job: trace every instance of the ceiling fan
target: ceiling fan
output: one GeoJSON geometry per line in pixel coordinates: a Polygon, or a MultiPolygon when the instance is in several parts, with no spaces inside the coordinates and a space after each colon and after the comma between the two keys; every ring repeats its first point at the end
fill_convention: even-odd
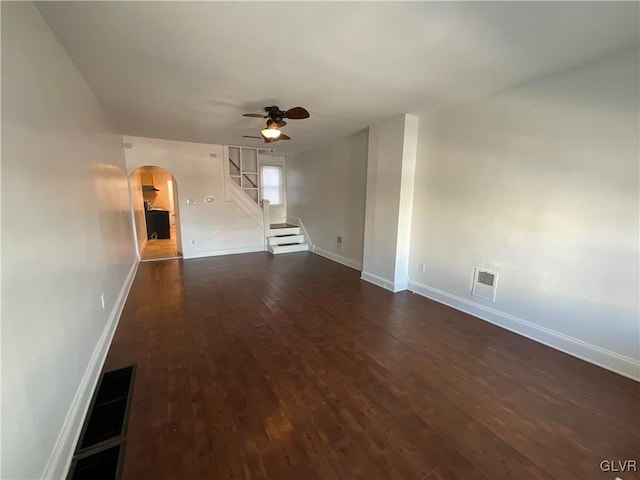
{"type": "Polygon", "coordinates": [[[282,133],[280,129],[288,123],[283,119],[304,119],[309,118],[310,114],[305,108],[298,106],[285,111],[281,110],[278,106],[268,106],[264,108],[265,112],[261,114],[247,113],[242,115],[246,117],[263,118],[267,119],[265,128],[261,131],[261,136],[251,136],[245,135],[244,138],[250,138],[263,139],[265,143],[272,143],[281,140],[290,140],[290,137],[282,133]]]}

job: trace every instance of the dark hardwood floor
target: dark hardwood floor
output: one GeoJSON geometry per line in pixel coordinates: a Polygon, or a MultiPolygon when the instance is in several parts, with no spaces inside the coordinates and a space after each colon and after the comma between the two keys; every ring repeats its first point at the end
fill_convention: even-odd
{"type": "Polygon", "coordinates": [[[601,460],[638,459],[640,449],[639,426],[639,384],[409,292],[394,294],[360,280],[358,272],[307,252],[277,256],[253,254],[141,264],[107,359],[106,370],[137,362],[138,368],[129,423],[123,479],[431,479],[591,479],[638,478],[638,473],[600,472],[601,460]]]}

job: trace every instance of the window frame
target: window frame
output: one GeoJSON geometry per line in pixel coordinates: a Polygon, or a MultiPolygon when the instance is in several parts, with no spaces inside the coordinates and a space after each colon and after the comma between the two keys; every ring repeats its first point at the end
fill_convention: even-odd
{"type": "Polygon", "coordinates": [[[259,195],[260,193],[260,200],[264,200],[263,192],[264,188],[263,173],[263,167],[274,167],[280,169],[280,183],[279,187],[280,193],[280,198],[281,202],[277,204],[271,203],[270,202],[270,206],[280,207],[284,207],[286,205],[286,201],[285,194],[286,196],[285,181],[285,166],[279,163],[274,163],[260,162],[259,166],[260,184],[259,195]]]}

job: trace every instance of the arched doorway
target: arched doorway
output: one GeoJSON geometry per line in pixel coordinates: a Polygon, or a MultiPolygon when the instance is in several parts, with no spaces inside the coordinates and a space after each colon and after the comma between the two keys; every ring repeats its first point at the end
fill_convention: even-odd
{"type": "Polygon", "coordinates": [[[137,240],[138,254],[141,261],[150,261],[182,258],[178,193],[178,186],[175,177],[168,171],[161,167],[151,165],[137,168],[129,176],[129,184],[131,193],[133,221],[137,240]]]}

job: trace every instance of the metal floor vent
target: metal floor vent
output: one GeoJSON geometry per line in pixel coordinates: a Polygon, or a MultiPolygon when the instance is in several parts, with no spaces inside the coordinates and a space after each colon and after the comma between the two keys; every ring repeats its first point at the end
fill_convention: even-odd
{"type": "Polygon", "coordinates": [[[471,294],[474,296],[493,302],[495,302],[498,274],[494,272],[479,268],[475,268],[471,294]]]}
{"type": "Polygon", "coordinates": [[[119,466],[123,456],[128,417],[132,395],[132,389],[135,376],[135,365],[108,372],[103,374],[95,391],[78,443],[68,478],[69,480],[94,479],[115,480],[119,474],[119,466]]]}
{"type": "Polygon", "coordinates": [[[69,480],[114,480],[120,478],[122,465],[124,446],[124,441],[112,447],[103,449],[99,451],[80,457],[74,459],[71,466],[69,480]]]}
{"type": "Polygon", "coordinates": [[[135,370],[134,366],[130,366],[103,374],[88,415],[78,446],[78,452],[119,436],[124,436],[126,432],[128,412],[130,404],[130,393],[133,383],[135,370]]]}

